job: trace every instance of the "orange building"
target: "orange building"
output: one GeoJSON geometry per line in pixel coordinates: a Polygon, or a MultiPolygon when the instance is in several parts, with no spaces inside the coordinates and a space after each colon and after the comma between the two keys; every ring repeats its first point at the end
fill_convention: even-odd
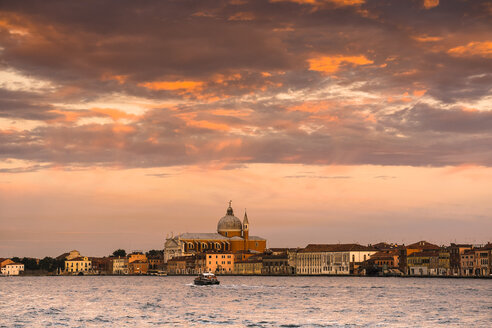
{"type": "Polygon", "coordinates": [[[430,243],[426,241],[420,241],[413,244],[407,246],[403,246],[399,247],[399,270],[405,273],[408,273],[407,258],[412,254],[417,252],[430,251],[439,251],[440,247],[436,245],[430,243]]]}
{"type": "Polygon", "coordinates": [[[209,272],[221,274],[232,274],[234,270],[234,254],[231,252],[224,252],[222,253],[207,253],[206,256],[205,263],[206,271],[209,272]]]}
{"type": "Polygon", "coordinates": [[[139,260],[136,260],[128,264],[129,274],[147,274],[148,270],[148,262],[139,260]]]}
{"type": "Polygon", "coordinates": [[[135,261],[149,262],[146,256],[146,255],[141,252],[135,251],[128,255],[128,262],[131,263],[135,261]]]}
{"type": "Polygon", "coordinates": [[[249,235],[249,220],[245,211],[243,223],[235,216],[230,201],[226,213],[219,221],[217,227],[217,233],[184,233],[174,237],[167,238],[164,247],[164,261],[166,262],[173,257],[182,256],[188,256],[200,253],[213,251],[214,252],[233,252],[231,253],[244,252],[261,253],[265,251],[266,247],[266,239],[259,237],[249,235]]]}

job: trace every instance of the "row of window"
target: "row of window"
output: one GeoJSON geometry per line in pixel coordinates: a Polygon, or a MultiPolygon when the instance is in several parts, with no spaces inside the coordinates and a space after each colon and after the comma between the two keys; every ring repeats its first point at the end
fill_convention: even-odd
{"type": "MultiPolygon", "coordinates": [[[[220,264],[225,265],[226,263],[225,264],[226,261],[222,261],[222,263],[220,264]]],[[[231,262],[232,261],[227,261],[227,264],[229,264],[230,266],[231,262]]],[[[214,261],[216,262],[214,263],[218,265],[219,264],[218,261],[214,261]]],[[[209,265],[213,264],[212,263],[212,261],[209,261],[209,265]]]]}
{"type": "Polygon", "coordinates": [[[231,258],[231,255],[211,255],[207,255],[207,256],[209,259],[214,257],[215,256],[216,260],[218,258],[231,258]]]}

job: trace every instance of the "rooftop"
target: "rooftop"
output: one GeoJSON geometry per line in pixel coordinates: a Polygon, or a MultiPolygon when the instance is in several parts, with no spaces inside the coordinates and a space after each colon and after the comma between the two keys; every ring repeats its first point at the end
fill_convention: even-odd
{"type": "Polygon", "coordinates": [[[354,251],[377,251],[372,247],[370,247],[357,244],[310,244],[305,248],[300,250],[299,253],[318,252],[333,252],[354,251]]]}

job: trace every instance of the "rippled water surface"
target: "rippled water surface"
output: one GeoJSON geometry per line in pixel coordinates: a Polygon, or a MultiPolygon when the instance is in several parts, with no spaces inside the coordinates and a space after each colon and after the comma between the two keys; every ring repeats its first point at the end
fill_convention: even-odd
{"type": "Polygon", "coordinates": [[[384,278],[334,277],[220,277],[221,286],[195,286],[191,284],[193,277],[96,277],[10,277],[0,278],[0,327],[51,327],[55,326],[78,327],[218,327],[404,327],[492,327],[492,280],[384,278]]]}

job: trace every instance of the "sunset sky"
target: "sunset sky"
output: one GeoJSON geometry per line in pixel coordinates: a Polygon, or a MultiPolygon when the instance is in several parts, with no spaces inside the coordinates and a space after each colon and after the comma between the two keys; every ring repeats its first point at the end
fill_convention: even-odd
{"type": "Polygon", "coordinates": [[[107,255],[117,248],[132,250],[162,249],[166,234],[186,232],[215,232],[218,221],[225,213],[229,199],[241,220],[247,207],[251,233],[266,238],[270,247],[304,246],[308,243],[360,242],[365,244],[383,241],[405,243],[426,240],[440,244],[455,242],[483,243],[492,240],[492,2],[483,0],[318,0],[32,1],[0,1],[0,257],[23,256],[56,256],[75,248],[88,257],[107,255]]]}

